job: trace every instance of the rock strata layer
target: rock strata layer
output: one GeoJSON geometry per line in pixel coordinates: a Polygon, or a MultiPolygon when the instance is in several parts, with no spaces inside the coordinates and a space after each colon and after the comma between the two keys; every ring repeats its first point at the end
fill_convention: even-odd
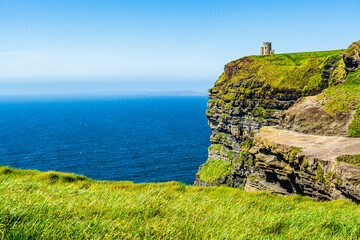
{"type": "Polygon", "coordinates": [[[309,134],[314,134],[332,136],[349,136],[348,127],[353,119],[354,111],[340,111],[334,114],[332,114],[327,111],[321,106],[321,102],[318,100],[318,96],[310,96],[301,99],[294,105],[287,110],[282,113],[280,119],[280,126],[283,128],[292,130],[297,132],[309,134]]]}
{"type": "Polygon", "coordinates": [[[347,155],[354,155],[360,152],[360,138],[337,137],[310,135],[302,134],[274,127],[263,127],[255,137],[254,146],[251,150],[251,154],[253,159],[254,171],[250,176],[245,186],[245,190],[251,191],[256,190],[266,190],[280,194],[298,194],[307,195],[313,198],[324,200],[349,198],[357,202],[360,202],[360,167],[337,161],[340,156],[347,155]]]}

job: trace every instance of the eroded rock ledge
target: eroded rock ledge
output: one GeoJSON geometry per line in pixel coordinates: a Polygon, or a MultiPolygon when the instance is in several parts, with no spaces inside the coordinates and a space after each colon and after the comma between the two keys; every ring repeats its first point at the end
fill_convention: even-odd
{"type": "Polygon", "coordinates": [[[302,134],[276,127],[263,127],[255,136],[254,147],[250,150],[253,160],[253,173],[249,176],[244,189],[249,191],[260,190],[268,190],[271,192],[279,194],[300,194],[309,196],[315,199],[322,200],[338,199],[347,198],[360,203],[360,167],[337,161],[340,156],[347,155],[354,155],[360,152],[360,138],[337,137],[310,135],[302,134]]]}

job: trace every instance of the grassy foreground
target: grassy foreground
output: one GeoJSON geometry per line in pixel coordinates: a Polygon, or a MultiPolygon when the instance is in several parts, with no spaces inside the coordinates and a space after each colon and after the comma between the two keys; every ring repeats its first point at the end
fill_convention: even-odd
{"type": "Polygon", "coordinates": [[[0,238],[5,239],[270,239],[356,239],[360,237],[360,207],[348,201],[316,202],[301,196],[282,197],[269,194],[265,192],[248,193],[238,189],[223,187],[202,188],[185,185],[177,182],[136,184],[125,182],[95,181],[78,175],[51,172],[43,173],[36,171],[11,169],[7,167],[0,167],[0,238]]]}

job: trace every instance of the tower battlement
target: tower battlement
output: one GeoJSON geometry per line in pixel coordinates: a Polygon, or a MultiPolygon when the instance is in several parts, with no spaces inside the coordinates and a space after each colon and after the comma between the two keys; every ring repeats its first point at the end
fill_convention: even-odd
{"type": "Polygon", "coordinates": [[[271,42],[264,42],[263,45],[264,46],[260,48],[260,55],[266,55],[275,54],[275,51],[271,49],[271,42]]]}

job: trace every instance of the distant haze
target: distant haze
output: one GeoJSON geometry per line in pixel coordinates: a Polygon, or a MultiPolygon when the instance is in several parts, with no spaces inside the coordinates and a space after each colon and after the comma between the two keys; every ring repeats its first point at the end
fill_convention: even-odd
{"type": "Polygon", "coordinates": [[[208,94],[207,89],[214,85],[209,81],[189,81],[149,82],[128,82],[106,81],[94,81],[90,82],[11,82],[5,82],[1,83],[0,94],[0,99],[5,97],[14,96],[30,96],[34,95],[46,97],[52,95],[55,97],[88,96],[123,96],[140,95],[147,96],[160,95],[164,96],[171,95],[177,95],[204,96],[208,94]]]}

